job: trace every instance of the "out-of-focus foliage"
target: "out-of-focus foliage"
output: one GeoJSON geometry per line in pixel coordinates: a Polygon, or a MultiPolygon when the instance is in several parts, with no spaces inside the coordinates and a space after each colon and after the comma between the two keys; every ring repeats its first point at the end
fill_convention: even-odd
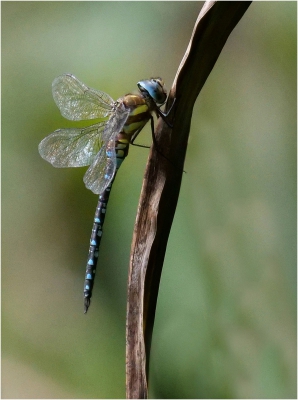
{"type": "MultiPolygon", "coordinates": [[[[85,169],[55,169],[39,157],[37,149],[39,141],[57,128],[80,125],[63,120],[51,96],[51,81],[63,72],[71,72],[89,86],[106,91],[115,99],[136,88],[137,80],[160,75],[170,87],[187,45],[195,21],[202,4],[194,2],[2,2],[2,398],[125,398],[125,327],[127,271],[133,226],[148,150],[132,148],[118,175],[112,192],[106,220],[93,299],[88,315],[83,315],[82,289],[91,226],[97,198],[85,188],[82,179],[85,169]]],[[[169,242],[161,283],[152,347],[149,396],[163,398],[296,398],[296,46],[296,2],[254,2],[231,35],[195,106],[180,198],[169,242]]],[[[142,144],[150,143],[150,131],[147,127],[138,139],[142,144]]]]}

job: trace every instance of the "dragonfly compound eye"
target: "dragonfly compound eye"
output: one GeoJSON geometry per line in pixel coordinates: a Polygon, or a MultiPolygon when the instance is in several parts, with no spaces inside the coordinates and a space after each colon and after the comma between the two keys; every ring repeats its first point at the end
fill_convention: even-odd
{"type": "Polygon", "coordinates": [[[165,90],[164,84],[161,78],[152,78],[149,80],[145,80],[138,82],[138,86],[140,91],[148,96],[148,95],[153,99],[156,104],[161,105],[166,101],[167,95],[166,88],[165,90]]]}

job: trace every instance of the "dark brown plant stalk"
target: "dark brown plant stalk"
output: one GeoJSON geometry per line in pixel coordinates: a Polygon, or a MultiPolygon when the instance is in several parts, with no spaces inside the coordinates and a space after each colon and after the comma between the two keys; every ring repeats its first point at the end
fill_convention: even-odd
{"type": "Polygon", "coordinates": [[[155,132],[160,152],[157,152],[153,146],[150,152],[143,183],[134,230],[131,252],[128,287],[126,334],[126,397],[134,399],[143,399],[148,397],[148,375],[150,350],[160,278],[168,239],[179,195],[184,163],[191,121],[193,106],[223,47],[230,34],[241,18],[251,3],[239,1],[231,2],[215,2],[211,1],[205,3],[197,19],[188,47],[179,67],[167,103],[167,110],[171,105],[175,97],[176,101],[168,119],[174,124],[172,130],[160,117],[155,132]]]}

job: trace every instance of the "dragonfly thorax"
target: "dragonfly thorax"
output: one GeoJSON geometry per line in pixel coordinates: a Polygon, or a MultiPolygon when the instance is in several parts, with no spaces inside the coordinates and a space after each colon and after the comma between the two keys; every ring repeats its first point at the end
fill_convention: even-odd
{"type": "Polygon", "coordinates": [[[121,99],[126,108],[130,110],[129,115],[124,125],[121,133],[126,134],[128,142],[130,142],[131,137],[141,130],[148,121],[150,117],[150,115],[154,108],[155,103],[146,98],[141,94],[127,94],[121,99]]]}
{"type": "Polygon", "coordinates": [[[155,104],[159,106],[165,103],[167,96],[167,92],[162,79],[160,78],[152,78],[148,80],[143,80],[138,82],[137,85],[141,93],[145,98],[149,98],[153,100],[155,104]]]}

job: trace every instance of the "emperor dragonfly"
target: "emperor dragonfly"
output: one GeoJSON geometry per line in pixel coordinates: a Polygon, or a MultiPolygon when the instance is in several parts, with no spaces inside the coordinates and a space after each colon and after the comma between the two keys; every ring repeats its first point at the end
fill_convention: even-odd
{"type": "Polygon", "coordinates": [[[159,117],[163,118],[170,127],[166,119],[167,115],[160,110],[160,106],[166,102],[167,94],[163,81],[160,77],[139,81],[137,85],[139,90],[139,94],[127,94],[115,101],[107,94],[101,91],[90,88],[80,81],[73,74],[63,74],[54,80],[52,86],[53,97],[62,115],[66,118],[74,121],[104,118],[108,119],[84,128],[76,128],[58,129],[42,140],[38,147],[40,156],[57,168],[89,166],[83,178],[86,187],[99,196],[94,219],[87,262],[84,286],[84,314],[88,310],[92,293],[104,220],[111,187],[118,169],[128,153],[129,145],[133,143],[139,133],[148,121],[151,120],[152,134],[154,130],[153,111],[159,117]]]}

